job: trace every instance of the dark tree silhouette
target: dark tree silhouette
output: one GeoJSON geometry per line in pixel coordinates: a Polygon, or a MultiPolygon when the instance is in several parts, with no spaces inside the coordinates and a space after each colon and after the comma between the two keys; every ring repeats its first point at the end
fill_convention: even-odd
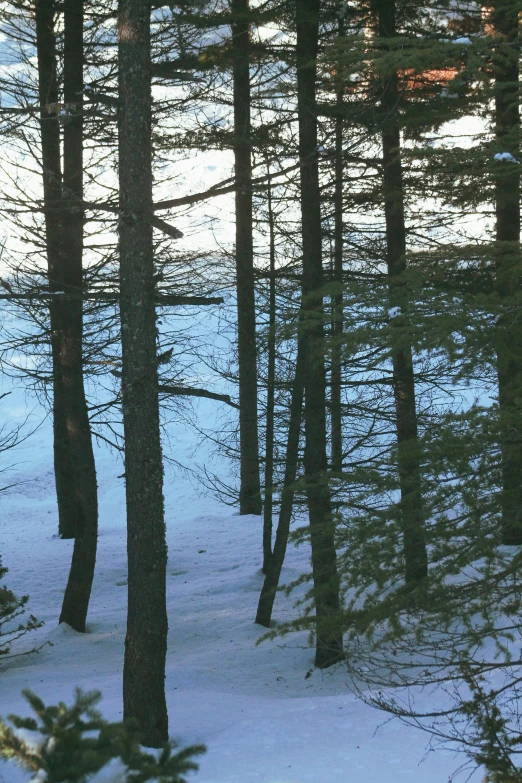
{"type": "Polygon", "coordinates": [[[326,391],[321,219],[319,178],[318,173],[316,86],[320,0],[296,0],[297,67],[300,177],[300,196],[302,220],[302,319],[299,338],[302,344],[304,365],[305,407],[305,454],[304,461],[312,553],[313,591],[316,613],[316,653],[315,662],[318,667],[327,667],[343,658],[342,634],[340,624],[339,580],[337,570],[334,536],[335,530],[327,472],[326,391]]]}
{"type": "Polygon", "coordinates": [[[252,198],[252,182],[250,94],[250,43],[249,0],[232,0],[231,9],[234,20],[232,26],[234,127],[234,141],[236,202],[236,262],[238,330],[240,460],[240,514],[261,514],[257,401],[257,368],[254,269],[252,198]]]}
{"type": "Polygon", "coordinates": [[[158,377],[152,221],[150,4],[148,0],[120,0],[118,8],[119,92],[119,165],[120,199],[119,241],[120,255],[120,302],[122,341],[122,393],[125,442],[125,462],[128,544],[128,612],[123,681],[124,717],[136,720],[145,745],[159,748],[168,738],[168,720],[165,697],[165,664],[167,644],[166,583],[166,550],[163,493],[163,470],[159,423],[158,377]]]}

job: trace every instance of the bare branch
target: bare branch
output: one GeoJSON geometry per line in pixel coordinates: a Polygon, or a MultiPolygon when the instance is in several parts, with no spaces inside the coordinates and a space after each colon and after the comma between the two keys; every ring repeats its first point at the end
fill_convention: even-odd
{"type": "Polygon", "coordinates": [[[239,409],[239,405],[232,401],[229,395],[218,394],[204,389],[166,385],[159,385],[159,392],[173,396],[191,396],[208,398],[224,402],[232,407],[239,409]]]}

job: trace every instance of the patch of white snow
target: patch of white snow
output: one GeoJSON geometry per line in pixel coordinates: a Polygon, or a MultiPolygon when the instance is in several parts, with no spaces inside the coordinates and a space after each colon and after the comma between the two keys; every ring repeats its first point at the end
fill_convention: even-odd
{"type": "Polygon", "coordinates": [[[46,743],[47,738],[39,732],[27,729],[18,728],[13,730],[13,733],[31,752],[40,751],[46,743]]]}
{"type": "Polygon", "coordinates": [[[515,163],[520,165],[520,162],[509,152],[504,152],[500,153],[496,153],[493,158],[498,161],[504,162],[515,163]]]}
{"type": "Polygon", "coordinates": [[[88,778],[88,783],[126,783],[128,771],[127,767],[120,758],[113,758],[96,773],[88,778]]]}

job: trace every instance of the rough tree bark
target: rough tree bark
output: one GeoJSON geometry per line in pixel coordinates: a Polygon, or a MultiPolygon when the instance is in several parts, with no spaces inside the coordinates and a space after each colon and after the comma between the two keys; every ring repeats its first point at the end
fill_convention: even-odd
{"type": "MultiPolygon", "coordinates": [[[[59,621],[66,622],[78,631],[84,631],[96,560],[98,516],[96,472],[89,419],[84,387],[82,354],[83,342],[83,303],[81,298],[71,298],[53,305],[58,311],[60,338],[60,352],[64,397],[63,401],[68,433],[68,458],[72,464],[73,489],[76,517],[76,534],[71,567],[59,621]]],[[[64,132],[62,210],[63,223],[62,227],[63,291],[81,294],[83,278],[83,209],[79,206],[83,199],[83,0],[64,0],[64,103],[67,114],[64,132]]]]}
{"type": "MultiPolygon", "coordinates": [[[[397,108],[400,101],[397,72],[393,72],[382,82],[382,112],[383,187],[386,233],[389,294],[390,307],[400,307],[400,315],[390,321],[391,348],[398,448],[398,466],[401,497],[400,508],[405,564],[405,580],[407,584],[414,585],[426,577],[428,567],[421,485],[421,455],[418,435],[414,376],[411,345],[408,339],[408,293],[404,278],[406,270],[406,232],[401,152],[400,128],[397,116],[397,108]]],[[[377,16],[377,31],[379,39],[392,39],[396,34],[396,10],[394,0],[373,0],[373,6],[377,16]]]]}
{"type": "Polygon", "coordinates": [[[342,659],[343,655],[339,585],[334,535],[335,531],[327,472],[326,403],[326,388],[324,322],[321,220],[317,151],[316,81],[320,0],[297,0],[295,4],[299,139],[300,175],[300,196],[302,220],[302,298],[303,320],[298,339],[303,343],[305,398],[305,454],[304,458],[312,553],[313,591],[316,613],[316,666],[324,668],[342,659]]]}
{"type": "Polygon", "coordinates": [[[249,0],[231,0],[231,9],[234,20],[232,24],[234,128],[235,184],[237,305],[238,317],[238,336],[240,463],[240,514],[261,514],[261,501],[257,404],[257,363],[254,273],[252,199],[251,127],[250,110],[250,51],[249,0]]]}
{"type": "MultiPolygon", "coordinates": [[[[513,293],[519,291],[522,279],[522,261],[520,245],[520,165],[498,161],[495,182],[496,243],[496,270],[497,290],[500,300],[507,306],[498,321],[496,333],[498,386],[501,432],[502,478],[502,529],[503,543],[509,545],[522,545],[522,412],[520,402],[522,383],[522,331],[517,307],[513,307],[513,293]]],[[[498,42],[493,51],[493,71],[495,79],[495,134],[499,153],[509,152],[517,159],[520,154],[519,22],[519,3],[508,0],[497,0],[489,5],[491,28],[498,42]]]]}
{"type": "Polygon", "coordinates": [[[168,739],[168,720],[164,688],[168,625],[166,609],[166,570],[167,554],[164,519],[162,454],[160,441],[152,221],[150,0],[119,0],[118,13],[119,89],[119,156],[120,212],[119,229],[122,350],[122,391],[125,444],[128,568],[128,611],[123,680],[124,717],[137,721],[145,746],[160,747],[168,739]]]}

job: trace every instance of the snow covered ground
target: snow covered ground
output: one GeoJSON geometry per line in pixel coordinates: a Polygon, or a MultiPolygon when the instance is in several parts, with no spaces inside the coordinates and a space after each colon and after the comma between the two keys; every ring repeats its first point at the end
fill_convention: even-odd
{"type": "MultiPolygon", "coordinates": [[[[261,583],[261,518],[239,516],[213,498],[199,496],[187,478],[167,466],[165,478],[166,513],[169,554],[168,579],[169,645],[166,682],[171,735],[185,743],[204,742],[209,752],[201,758],[199,773],[191,776],[195,783],[383,783],[390,782],[444,783],[464,759],[445,749],[427,753],[427,736],[366,706],[352,694],[344,667],[306,676],[314,664],[306,633],[255,645],[264,630],[253,623],[261,583]]],[[[81,635],[57,623],[73,543],[56,538],[57,520],[54,492],[50,427],[48,421],[14,452],[4,454],[4,465],[17,462],[7,477],[24,483],[0,496],[0,552],[9,571],[5,582],[16,594],[30,594],[29,610],[46,624],[24,640],[26,645],[51,641],[39,654],[17,658],[0,666],[0,715],[30,713],[20,691],[30,687],[49,704],[62,700],[71,703],[75,686],[103,691],[102,712],[107,719],[120,719],[122,708],[121,692],[126,600],[125,511],[121,461],[103,445],[96,448],[100,502],[100,529],[98,559],[87,634],[81,635]]],[[[287,582],[307,568],[308,553],[303,547],[290,549],[283,577],[287,582]]],[[[171,456],[189,462],[194,444],[180,428],[171,456]]],[[[27,405],[21,394],[14,394],[3,401],[2,416],[21,417],[27,405]]],[[[22,783],[31,777],[16,768],[0,763],[0,783],[22,783]]],[[[278,595],[274,615],[277,620],[294,616],[293,599],[278,595]]],[[[199,412],[212,417],[213,403],[203,402],[199,412]]]]}

